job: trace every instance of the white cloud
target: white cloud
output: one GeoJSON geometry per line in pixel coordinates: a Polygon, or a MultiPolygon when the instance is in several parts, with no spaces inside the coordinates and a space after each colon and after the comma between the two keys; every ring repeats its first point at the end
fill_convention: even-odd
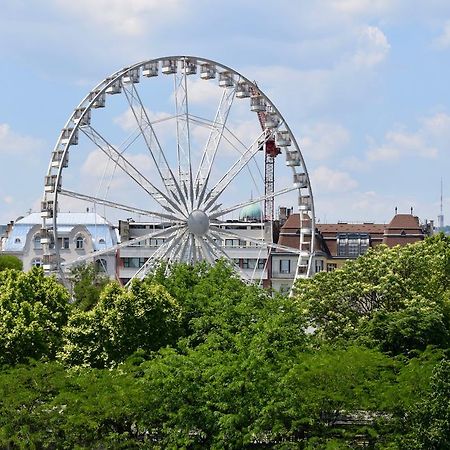
{"type": "Polygon", "coordinates": [[[316,191],[340,192],[344,192],[352,190],[358,186],[358,182],[351,177],[348,173],[331,169],[325,166],[320,166],[313,170],[311,176],[313,186],[316,186],[316,191]]]}
{"type": "Polygon", "coordinates": [[[359,29],[357,37],[358,47],[353,57],[353,62],[357,68],[370,68],[382,62],[386,57],[390,49],[390,45],[385,35],[378,27],[370,26],[365,26],[359,29]]]}
{"type": "Polygon", "coordinates": [[[346,146],[350,140],[349,131],[339,124],[324,122],[318,122],[304,128],[303,133],[299,140],[299,144],[302,151],[307,159],[312,158],[310,159],[322,160],[327,159],[334,155],[346,146]]]}
{"type": "Polygon", "coordinates": [[[109,33],[113,32],[120,35],[131,36],[139,36],[150,32],[160,24],[169,23],[178,17],[182,17],[185,12],[185,3],[181,0],[129,0],[125,1],[121,0],[80,0],[68,2],[64,0],[54,0],[55,5],[67,14],[78,16],[84,20],[89,22],[98,27],[99,33],[105,28],[109,33]]]}
{"type": "Polygon", "coordinates": [[[12,130],[9,124],[4,123],[0,123],[0,154],[23,153],[30,152],[34,150],[42,148],[43,144],[43,141],[39,139],[27,136],[22,135],[17,133],[12,130]]]}
{"type": "Polygon", "coordinates": [[[438,113],[432,116],[421,119],[421,125],[417,131],[413,132],[409,132],[401,128],[389,131],[385,134],[384,141],[379,145],[373,144],[371,149],[367,151],[366,156],[369,161],[393,161],[405,157],[411,158],[411,156],[429,159],[437,158],[440,152],[444,150],[450,138],[450,116],[444,113],[438,113]]]}
{"type": "Polygon", "coordinates": [[[447,20],[444,25],[443,28],[442,33],[435,39],[434,43],[437,48],[444,49],[450,47],[450,20],[447,20]]]}

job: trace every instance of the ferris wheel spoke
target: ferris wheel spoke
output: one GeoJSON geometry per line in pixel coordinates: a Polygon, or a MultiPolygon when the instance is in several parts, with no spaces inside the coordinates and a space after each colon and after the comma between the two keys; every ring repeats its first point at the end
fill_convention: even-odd
{"type": "Polygon", "coordinates": [[[191,235],[189,237],[191,242],[190,244],[192,255],[191,253],[192,261],[194,264],[197,263],[197,252],[195,238],[193,234],[189,234],[191,235]]]}
{"type": "Polygon", "coordinates": [[[227,236],[237,239],[245,240],[253,243],[257,248],[275,249],[300,255],[304,253],[299,249],[294,248],[277,244],[264,241],[245,235],[233,233],[231,231],[220,228],[214,224],[209,227],[220,235],[227,236]]]}
{"type": "MultiPolygon", "coordinates": [[[[178,182],[185,187],[185,192],[192,209],[193,205],[193,181],[191,159],[190,136],[190,124],[188,94],[187,71],[185,67],[180,74],[178,70],[174,75],[175,94],[176,122],[177,154],[178,166],[178,182]]],[[[187,60],[183,60],[185,65],[187,60]]]]}
{"type": "Polygon", "coordinates": [[[213,266],[216,261],[216,260],[220,259],[220,258],[217,253],[217,251],[213,248],[209,242],[207,234],[206,236],[205,234],[204,239],[202,239],[204,245],[209,254],[209,260],[208,262],[213,266]]]}
{"type": "Polygon", "coordinates": [[[248,276],[233,260],[214,240],[215,239],[219,241],[221,240],[221,239],[220,235],[215,233],[210,229],[208,234],[205,236],[208,240],[211,245],[218,253],[222,255],[222,257],[230,263],[237,273],[239,273],[242,279],[246,280],[250,280],[248,276]],[[208,235],[210,234],[211,236],[208,235]],[[212,236],[213,238],[210,237],[212,236]]]}
{"type": "Polygon", "coordinates": [[[209,219],[212,220],[225,215],[229,213],[240,209],[246,206],[259,203],[265,200],[270,198],[274,198],[298,189],[297,187],[291,187],[283,189],[267,195],[264,195],[252,200],[240,203],[224,209],[222,209],[209,215],[209,219]]]}
{"type": "Polygon", "coordinates": [[[163,208],[172,212],[176,211],[181,214],[185,215],[180,206],[164,193],[155,186],[131,163],[111,144],[97,131],[91,126],[88,126],[80,128],[85,135],[109,158],[124,172],[132,179],[159,204],[163,208]]]}
{"type": "Polygon", "coordinates": [[[96,251],[87,255],[83,255],[71,261],[67,261],[60,264],[66,266],[71,266],[87,260],[92,259],[105,254],[113,253],[118,250],[122,248],[128,247],[148,239],[169,235],[183,227],[183,225],[174,225],[165,229],[150,233],[148,233],[130,240],[121,243],[102,250],[96,251]]]}
{"type": "Polygon", "coordinates": [[[174,187],[180,197],[185,197],[169,165],[166,157],[149,118],[146,110],[142,102],[134,83],[130,86],[124,85],[123,91],[137,124],[141,131],[142,136],[160,177],[168,193],[172,195],[174,187]]]}
{"type": "Polygon", "coordinates": [[[183,218],[175,215],[161,213],[156,211],[145,210],[131,206],[88,195],[66,190],[62,189],[58,192],[61,195],[101,205],[106,206],[120,210],[131,212],[141,215],[153,217],[157,217],[173,221],[178,221],[183,220],[183,218]]]}
{"type": "Polygon", "coordinates": [[[174,232],[166,238],[164,243],[158,247],[155,251],[138,270],[130,279],[126,284],[127,287],[131,283],[134,278],[142,279],[161,262],[165,255],[170,244],[176,236],[176,232],[174,232]]]}
{"type": "Polygon", "coordinates": [[[220,144],[229,114],[231,108],[235,97],[237,83],[230,89],[224,89],[214,120],[211,125],[210,131],[202,156],[195,179],[195,194],[197,198],[197,205],[201,205],[205,189],[202,187],[207,185],[211,172],[212,167],[220,144]]]}
{"type": "Polygon", "coordinates": [[[208,210],[224,191],[227,187],[256,154],[261,148],[267,138],[266,134],[263,132],[247,149],[226,173],[208,193],[203,201],[202,206],[203,210],[208,210]]]}

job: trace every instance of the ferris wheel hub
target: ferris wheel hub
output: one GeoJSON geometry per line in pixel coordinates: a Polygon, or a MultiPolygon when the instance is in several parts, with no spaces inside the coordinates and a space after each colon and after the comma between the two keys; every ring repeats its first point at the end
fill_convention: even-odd
{"type": "Polygon", "coordinates": [[[200,210],[193,210],[189,216],[187,222],[187,227],[191,233],[197,236],[204,236],[208,232],[210,223],[208,215],[204,211],[200,210]]]}

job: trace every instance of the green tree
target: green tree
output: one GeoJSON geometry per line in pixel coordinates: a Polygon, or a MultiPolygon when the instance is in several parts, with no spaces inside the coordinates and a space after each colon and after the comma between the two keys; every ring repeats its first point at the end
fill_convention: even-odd
{"type": "Polygon", "coordinates": [[[443,360],[435,367],[430,382],[430,389],[426,396],[412,408],[408,422],[410,433],[402,440],[403,448],[422,450],[445,450],[450,448],[450,360],[443,360]]]}
{"type": "Polygon", "coordinates": [[[73,301],[72,305],[77,308],[84,311],[90,310],[98,301],[101,293],[104,288],[110,281],[108,277],[99,271],[98,266],[92,263],[90,264],[81,264],[74,267],[71,271],[69,279],[72,285],[73,301]]]}
{"type": "Polygon", "coordinates": [[[6,270],[0,273],[0,364],[14,364],[30,358],[38,359],[44,357],[53,358],[60,347],[62,339],[62,327],[66,324],[68,316],[68,292],[52,277],[45,277],[42,269],[34,268],[27,273],[11,270],[6,270]]]}
{"type": "Polygon", "coordinates": [[[416,349],[424,349],[430,344],[447,347],[449,343],[450,329],[449,301],[450,297],[450,238],[438,235],[419,243],[390,249],[384,246],[378,246],[356,260],[348,262],[343,268],[330,273],[319,273],[314,278],[300,281],[296,286],[296,300],[309,319],[311,325],[316,328],[317,335],[327,340],[333,341],[337,339],[352,340],[358,339],[363,343],[374,346],[378,345],[385,351],[395,354],[416,349]]]}
{"type": "Polygon", "coordinates": [[[128,291],[115,283],[108,284],[101,294],[98,303],[89,311],[73,311],[67,325],[64,329],[64,347],[60,355],[61,360],[70,365],[90,365],[94,367],[111,367],[124,360],[139,348],[149,352],[157,350],[161,347],[175,343],[179,335],[180,317],[180,306],[170,295],[165,288],[159,285],[150,285],[136,280],[128,291]]]}
{"type": "Polygon", "coordinates": [[[21,260],[15,256],[9,255],[0,255],[0,271],[2,271],[6,269],[9,269],[22,270],[23,266],[23,264],[21,260]]]}

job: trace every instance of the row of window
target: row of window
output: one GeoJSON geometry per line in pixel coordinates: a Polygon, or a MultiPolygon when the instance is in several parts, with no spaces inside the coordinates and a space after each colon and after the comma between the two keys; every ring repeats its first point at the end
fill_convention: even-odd
{"type": "MultiPolygon", "coordinates": [[[[70,249],[70,237],[63,237],[58,239],[58,249],[70,249]]],[[[84,249],[85,244],[85,240],[82,236],[78,236],[74,241],[75,245],[75,249],[80,250],[84,249]]],[[[41,250],[42,248],[41,237],[38,235],[34,237],[33,244],[35,250],[41,250]]],[[[98,242],[101,244],[105,245],[106,243],[105,239],[101,238],[98,242]]],[[[54,244],[53,238],[49,248],[54,248],[54,244]]],[[[16,244],[18,239],[20,243],[21,240],[17,237],[16,244]]]]}
{"type": "MultiPolygon", "coordinates": [[[[230,239],[221,240],[213,239],[217,245],[222,246],[234,248],[245,247],[253,247],[257,245],[255,243],[239,239],[230,238],[230,239]]],[[[140,247],[158,247],[165,243],[167,239],[161,238],[150,238],[152,239],[147,239],[131,244],[131,246],[140,247]]]]}
{"type": "MultiPolygon", "coordinates": [[[[241,268],[244,269],[264,269],[267,260],[262,258],[258,259],[246,258],[237,258],[232,261],[241,268]]],[[[133,268],[138,269],[144,265],[148,258],[136,257],[125,257],[121,258],[124,268],[133,268]]]]}

